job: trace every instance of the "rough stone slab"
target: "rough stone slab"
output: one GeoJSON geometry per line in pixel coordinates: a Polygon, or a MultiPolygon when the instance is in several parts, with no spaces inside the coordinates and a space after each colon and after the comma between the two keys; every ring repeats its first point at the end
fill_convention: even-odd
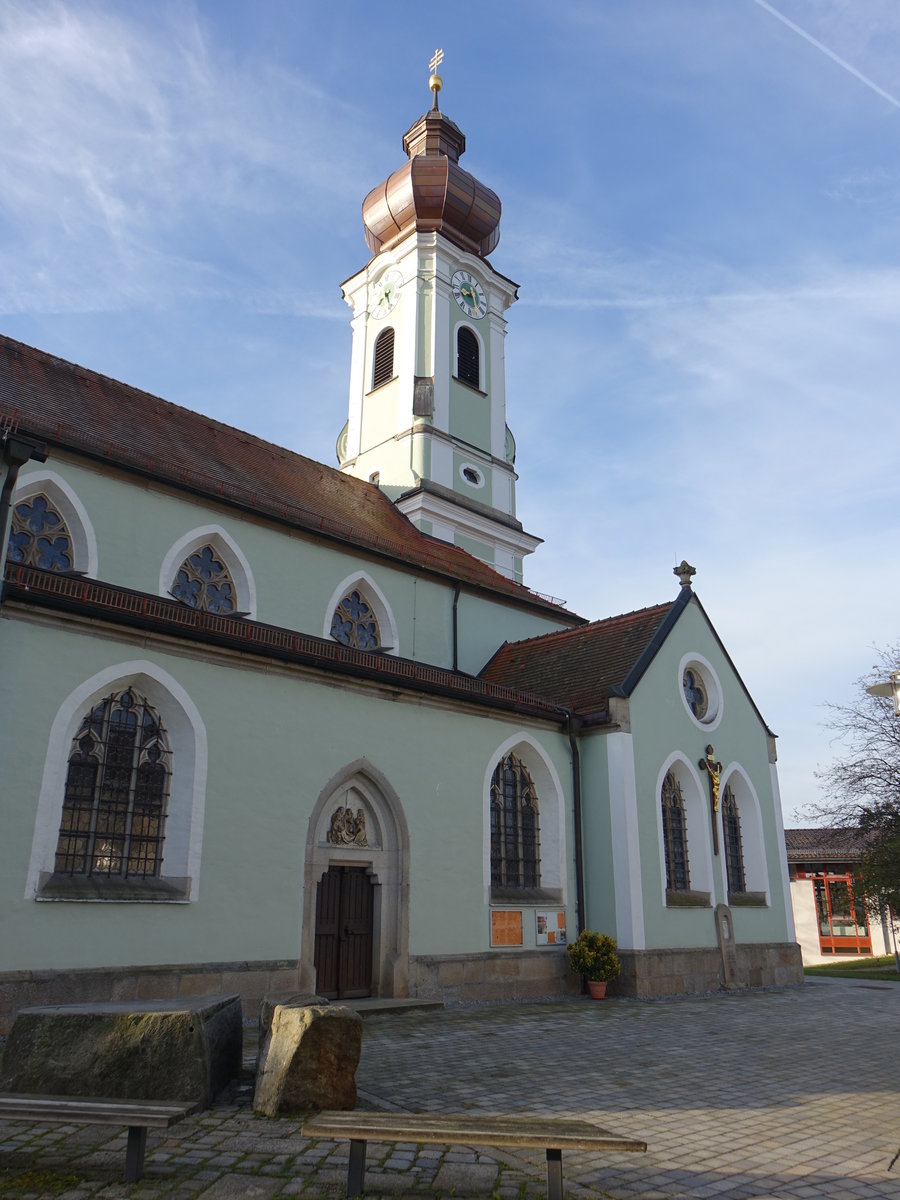
{"type": "Polygon", "coordinates": [[[284,1113],[301,1113],[324,1109],[353,1109],[358,1101],[355,1074],[361,1056],[362,1036],[362,1018],[348,1007],[336,1005],[299,1007],[276,1005],[270,1027],[260,1050],[253,1110],[269,1117],[284,1113]]]}
{"type": "Polygon", "coordinates": [[[242,1058],[242,1020],[239,996],[208,996],[179,1001],[148,1001],[31,1008],[19,1010],[4,1050],[0,1090],[48,1095],[190,1101],[206,1107],[240,1073],[242,1058]]]}

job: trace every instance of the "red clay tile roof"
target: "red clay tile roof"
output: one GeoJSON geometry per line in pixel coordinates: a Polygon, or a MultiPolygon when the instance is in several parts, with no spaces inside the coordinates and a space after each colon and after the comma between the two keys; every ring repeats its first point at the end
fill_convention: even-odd
{"type": "Polygon", "coordinates": [[[785,839],[788,863],[819,862],[852,862],[860,860],[863,850],[863,839],[858,831],[832,827],[800,828],[785,829],[785,839]]]}
{"type": "Polygon", "coordinates": [[[507,579],[467,552],[418,531],[377,487],[212,419],[26,345],[0,334],[0,430],[7,426],[46,442],[95,456],[127,469],[138,470],[201,494],[290,523],[293,527],[335,538],[413,566],[494,591],[522,603],[553,611],[564,619],[582,621],[559,604],[507,579]]]}
{"type": "Polygon", "coordinates": [[[591,714],[605,710],[610,690],[623,684],[673,607],[670,602],[562,631],[503,645],[479,674],[482,679],[543,697],[582,714],[591,714]]]}

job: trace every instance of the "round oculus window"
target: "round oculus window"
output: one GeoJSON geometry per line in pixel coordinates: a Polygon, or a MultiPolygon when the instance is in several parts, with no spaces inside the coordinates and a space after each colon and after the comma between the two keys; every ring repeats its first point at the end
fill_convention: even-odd
{"type": "Polygon", "coordinates": [[[689,714],[697,723],[707,727],[718,722],[721,710],[721,689],[715,673],[710,665],[693,656],[686,656],[681,665],[680,684],[682,699],[689,714]]]}
{"type": "Polygon", "coordinates": [[[480,488],[484,486],[485,480],[484,475],[477,467],[470,463],[463,463],[459,469],[459,474],[463,481],[473,487],[480,488]]]}

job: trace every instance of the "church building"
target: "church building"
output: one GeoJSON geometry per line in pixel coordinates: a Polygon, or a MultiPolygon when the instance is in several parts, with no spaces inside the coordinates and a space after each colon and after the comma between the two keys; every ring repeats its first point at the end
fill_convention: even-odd
{"type": "Polygon", "coordinates": [[[349,409],[334,469],[7,337],[0,337],[0,544],[6,547],[0,607],[0,1033],[21,1005],[239,992],[251,1017],[265,992],[295,989],[336,998],[374,996],[472,1000],[548,996],[579,990],[564,951],[584,927],[615,935],[623,967],[616,994],[643,997],[799,982],[773,740],[692,586],[693,568],[682,562],[671,595],[650,608],[591,622],[526,587],[524,561],[541,541],[516,518],[516,444],[507,422],[504,337],[518,286],[491,266],[501,215],[500,199],[460,165],[466,137],[439,109],[440,77],[432,75],[433,105],[402,138],[407,160],[363,201],[368,263],[342,285],[351,316],[349,409]]]}

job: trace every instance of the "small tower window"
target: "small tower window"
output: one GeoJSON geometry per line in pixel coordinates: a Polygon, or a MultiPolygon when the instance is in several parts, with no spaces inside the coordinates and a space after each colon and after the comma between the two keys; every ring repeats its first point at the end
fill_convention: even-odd
{"type": "Polygon", "coordinates": [[[457,341],[457,379],[476,388],[480,388],[480,349],[478,339],[472,331],[465,326],[459,326],[457,341]]]}
{"type": "Polygon", "coordinates": [[[392,379],[394,372],[394,330],[391,326],[381,332],[375,342],[374,350],[373,389],[392,379]]]}

